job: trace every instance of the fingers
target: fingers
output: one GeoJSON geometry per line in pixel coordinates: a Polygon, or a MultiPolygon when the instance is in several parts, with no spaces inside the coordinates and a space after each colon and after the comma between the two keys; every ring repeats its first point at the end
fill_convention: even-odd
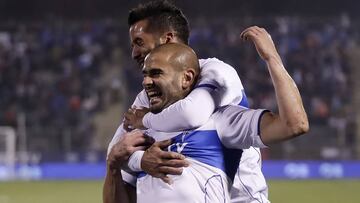
{"type": "Polygon", "coordinates": [[[143,125],[142,120],[145,115],[148,111],[148,109],[146,108],[137,109],[135,108],[129,108],[124,114],[124,128],[125,130],[130,131],[136,128],[139,129],[145,129],[145,127],[143,125]]]}
{"type": "Polygon", "coordinates": [[[135,109],[134,110],[135,114],[141,117],[142,117],[147,113],[151,110],[150,109],[145,107],[140,107],[135,109]]]}
{"type": "Polygon", "coordinates": [[[255,37],[260,34],[259,33],[259,32],[256,26],[255,26],[248,28],[243,31],[240,36],[243,40],[245,40],[252,39],[253,41],[254,37],[255,37]]]}
{"type": "Polygon", "coordinates": [[[127,112],[124,113],[125,120],[131,120],[132,116],[133,118],[136,112],[136,109],[130,108],[129,108],[127,112]]]}
{"type": "Polygon", "coordinates": [[[135,114],[136,110],[136,108],[132,107],[133,108],[129,108],[127,112],[130,114],[135,114]]]}
{"type": "Polygon", "coordinates": [[[158,177],[166,183],[170,185],[173,183],[172,179],[166,175],[164,174],[162,175],[164,176],[158,177]]]}
{"type": "Polygon", "coordinates": [[[141,131],[139,130],[135,130],[128,134],[130,135],[127,135],[132,137],[128,139],[133,139],[132,145],[133,144],[135,146],[139,146],[139,145],[143,146],[147,146],[151,145],[155,142],[154,138],[151,137],[145,134],[141,131]]]}
{"type": "Polygon", "coordinates": [[[146,134],[144,134],[144,136],[145,140],[144,145],[148,145],[147,146],[151,145],[155,143],[155,139],[153,137],[149,136],[146,134]]]}
{"type": "Polygon", "coordinates": [[[240,34],[240,38],[244,40],[252,39],[257,36],[260,36],[266,34],[266,36],[267,36],[271,38],[270,36],[265,29],[257,26],[252,26],[246,29],[240,34]]]}
{"type": "Polygon", "coordinates": [[[170,185],[173,183],[172,179],[168,176],[166,175],[168,174],[162,173],[158,173],[155,175],[153,175],[154,177],[159,178],[166,183],[170,185]]]}
{"type": "Polygon", "coordinates": [[[154,141],[155,140],[151,137],[145,134],[139,130],[135,130],[124,134],[124,135],[120,141],[118,143],[122,142],[124,144],[127,146],[135,146],[133,147],[140,146],[147,146],[151,145],[154,141]]]}
{"type": "Polygon", "coordinates": [[[183,168],[177,168],[165,166],[161,166],[163,167],[159,167],[159,172],[164,174],[177,175],[181,175],[183,171],[183,168]]]}
{"type": "Polygon", "coordinates": [[[145,107],[140,107],[135,109],[140,109],[140,110],[149,112],[151,110],[149,108],[145,107]]]}
{"type": "Polygon", "coordinates": [[[132,126],[130,121],[131,119],[129,113],[126,112],[124,115],[123,124],[124,131],[125,130],[128,132],[132,132],[130,131],[134,130],[133,126],[132,126]]]}
{"type": "Polygon", "coordinates": [[[164,163],[162,165],[170,167],[178,167],[176,168],[183,167],[187,167],[189,166],[189,162],[185,160],[179,159],[172,159],[170,160],[164,161],[164,163]]]}
{"type": "Polygon", "coordinates": [[[162,151],[160,154],[161,158],[164,159],[175,159],[184,160],[185,158],[185,156],[179,153],[166,151],[162,151]]]}
{"type": "Polygon", "coordinates": [[[256,35],[253,29],[251,28],[253,27],[251,27],[246,29],[240,34],[240,38],[245,41],[246,40],[247,40],[251,37],[256,35]]]}
{"type": "Polygon", "coordinates": [[[154,146],[159,147],[159,148],[163,149],[167,147],[172,144],[171,140],[165,140],[163,141],[154,143],[154,146]]]}
{"type": "Polygon", "coordinates": [[[130,132],[135,129],[130,125],[130,124],[128,120],[124,120],[123,125],[124,130],[128,132],[130,132]]]}

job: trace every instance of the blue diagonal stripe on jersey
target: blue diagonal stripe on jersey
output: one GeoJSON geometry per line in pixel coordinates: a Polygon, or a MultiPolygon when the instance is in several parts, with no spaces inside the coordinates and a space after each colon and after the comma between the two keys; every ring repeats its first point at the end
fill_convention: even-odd
{"type": "MultiPolygon", "coordinates": [[[[182,140],[183,134],[177,136],[172,139],[172,143],[187,143],[183,150],[182,149],[181,154],[194,159],[198,161],[220,169],[226,173],[229,178],[233,179],[238,168],[240,160],[242,154],[242,150],[236,149],[230,149],[225,147],[221,142],[216,131],[217,130],[208,130],[204,131],[194,131],[184,137],[186,138],[182,140]]],[[[177,149],[175,145],[171,145],[171,151],[177,152],[177,149]]]]}
{"type": "Polygon", "coordinates": [[[248,101],[246,96],[245,91],[244,89],[241,90],[242,94],[242,99],[238,105],[248,108],[249,108],[249,106],[248,101]]]}

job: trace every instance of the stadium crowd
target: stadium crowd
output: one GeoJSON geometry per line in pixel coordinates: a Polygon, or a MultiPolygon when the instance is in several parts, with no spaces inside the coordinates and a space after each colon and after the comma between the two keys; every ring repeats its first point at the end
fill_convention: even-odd
{"type": "MultiPolygon", "coordinates": [[[[29,150],[37,151],[53,159],[64,151],[88,152],[94,149],[93,137],[103,135],[95,135],[94,115],[107,109],[114,103],[122,102],[126,109],[141,87],[141,75],[139,69],[130,58],[127,25],[119,25],[116,19],[111,19],[92,21],[67,21],[52,19],[47,21],[26,23],[0,23],[0,125],[9,125],[17,128],[19,115],[25,115],[29,150]],[[65,147],[63,143],[72,143],[65,147]]],[[[260,107],[274,110],[276,104],[271,84],[263,63],[258,57],[251,44],[240,43],[239,34],[243,28],[256,23],[267,28],[274,38],[286,66],[300,89],[311,125],[328,126],[332,128],[347,128],[352,125],[350,106],[352,88],[350,79],[351,68],[347,62],[347,49],[355,41],[350,19],[344,16],[328,20],[304,19],[297,17],[231,19],[225,18],[218,18],[211,21],[200,18],[193,20],[190,44],[197,52],[200,58],[216,57],[232,65],[238,72],[246,91],[251,107],[260,107]]],[[[353,141],[354,131],[348,130],[347,135],[349,144],[353,141]]]]}

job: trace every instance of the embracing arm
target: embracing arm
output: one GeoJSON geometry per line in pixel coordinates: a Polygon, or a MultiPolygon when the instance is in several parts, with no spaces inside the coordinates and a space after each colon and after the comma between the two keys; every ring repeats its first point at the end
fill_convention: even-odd
{"type": "Polygon", "coordinates": [[[215,58],[211,58],[202,61],[201,75],[198,83],[189,95],[183,99],[176,102],[157,114],[147,113],[140,123],[147,128],[150,128],[158,131],[169,132],[179,131],[196,128],[207,122],[210,116],[211,116],[215,109],[221,106],[231,104],[239,104],[247,106],[247,103],[245,93],[239,77],[235,69],[229,65],[215,58]]]}
{"type": "MultiPolygon", "coordinates": [[[[108,148],[108,153],[107,160],[112,160],[110,163],[120,162],[125,164],[116,164],[124,169],[134,172],[144,171],[150,175],[163,179],[166,183],[170,181],[166,174],[179,175],[182,173],[182,167],[187,167],[188,164],[184,157],[180,153],[163,151],[162,149],[172,143],[168,141],[158,142],[152,145],[144,151],[146,145],[150,144],[152,141],[149,137],[144,135],[141,131],[126,132],[122,123],[118,128],[108,148]]],[[[146,94],[143,90],[138,95],[133,105],[144,106],[148,106],[146,94]]]]}
{"type": "Polygon", "coordinates": [[[142,121],[145,127],[159,131],[167,132],[178,131],[195,128],[205,123],[209,118],[213,112],[216,105],[211,93],[213,89],[205,87],[200,87],[195,89],[185,98],[176,102],[168,107],[158,114],[148,113],[145,115],[142,121]]]}

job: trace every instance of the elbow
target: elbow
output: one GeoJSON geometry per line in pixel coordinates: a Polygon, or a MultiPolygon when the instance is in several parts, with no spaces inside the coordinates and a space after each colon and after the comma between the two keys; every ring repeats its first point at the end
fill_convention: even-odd
{"type": "Polygon", "coordinates": [[[310,129],[308,120],[306,116],[304,116],[301,118],[296,120],[296,122],[292,122],[294,123],[288,125],[290,133],[293,136],[291,137],[296,137],[304,134],[310,131],[308,130],[310,129]]]}

